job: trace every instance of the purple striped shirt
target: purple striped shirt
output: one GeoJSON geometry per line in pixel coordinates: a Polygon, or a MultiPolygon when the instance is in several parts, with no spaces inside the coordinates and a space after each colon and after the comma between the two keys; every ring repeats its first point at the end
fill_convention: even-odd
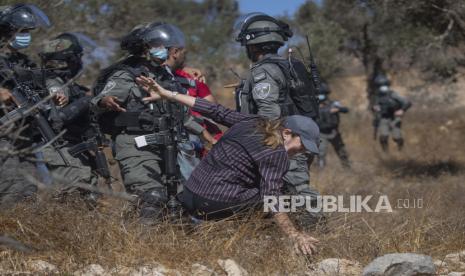
{"type": "Polygon", "coordinates": [[[221,105],[212,103],[206,100],[197,97],[193,110],[198,112],[220,124],[230,127],[207,155],[195,169],[185,185],[192,192],[202,197],[219,202],[238,202],[245,201],[255,198],[261,198],[265,195],[279,195],[283,182],[282,178],[289,168],[288,156],[283,146],[273,149],[263,144],[263,134],[257,133],[257,124],[260,120],[260,116],[241,113],[228,109],[221,105]]]}

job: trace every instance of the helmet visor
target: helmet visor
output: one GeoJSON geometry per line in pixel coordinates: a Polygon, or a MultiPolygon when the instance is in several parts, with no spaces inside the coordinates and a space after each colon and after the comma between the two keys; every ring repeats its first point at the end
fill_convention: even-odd
{"type": "Polygon", "coordinates": [[[148,44],[152,47],[158,47],[163,46],[168,48],[171,47],[185,48],[186,45],[184,33],[177,27],[173,25],[164,23],[155,22],[151,24],[147,27],[147,31],[142,35],[144,42],[148,44]]]}
{"type": "Polygon", "coordinates": [[[50,20],[44,12],[39,8],[35,5],[31,4],[20,4],[12,7],[10,11],[5,11],[2,13],[6,13],[2,21],[8,21],[12,25],[21,29],[31,29],[41,27],[47,28],[51,26],[50,20]]]}

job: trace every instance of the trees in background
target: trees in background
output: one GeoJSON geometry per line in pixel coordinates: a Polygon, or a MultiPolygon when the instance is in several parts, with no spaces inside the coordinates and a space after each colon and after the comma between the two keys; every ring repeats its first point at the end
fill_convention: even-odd
{"type": "MultiPolygon", "coordinates": [[[[465,65],[465,2],[452,0],[420,0],[416,1],[400,0],[317,0],[304,2],[292,18],[285,18],[298,35],[290,42],[300,44],[301,53],[307,55],[304,35],[309,33],[313,51],[323,77],[329,78],[342,72],[354,71],[354,58],[359,60],[363,71],[370,81],[379,72],[401,68],[415,67],[423,71],[427,81],[435,81],[453,77],[457,72],[457,67],[465,65]]],[[[84,33],[94,39],[103,47],[94,54],[102,65],[107,65],[123,55],[118,49],[120,38],[136,25],[146,22],[164,21],[178,25],[188,37],[189,63],[206,71],[210,81],[224,81],[225,77],[232,78],[229,68],[236,64],[244,64],[244,55],[238,54],[243,52],[233,40],[232,35],[233,22],[239,16],[239,6],[235,0],[141,0],[135,1],[111,0],[30,0],[35,4],[45,10],[54,25],[51,29],[34,33],[32,53],[36,54],[41,41],[65,31],[75,31],[84,33]]],[[[373,92],[369,81],[367,87],[368,96],[373,92]]],[[[91,71],[93,76],[99,67],[94,65],[91,71]]],[[[18,1],[6,0],[1,4],[11,4],[18,1]]]]}
{"type": "Polygon", "coordinates": [[[342,70],[348,64],[344,62],[348,56],[357,58],[361,61],[368,79],[367,90],[369,99],[372,99],[372,80],[377,74],[393,69],[415,67],[423,71],[427,80],[432,81],[453,77],[457,72],[457,67],[465,65],[464,47],[465,37],[465,5],[464,1],[444,0],[421,0],[417,1],[397,0],[325,0],[317,2],[308,1],[300,7],[296,14],[295,21],[301,32],[307,32],[312,34],[316,54],[319,58],[319,63],[323,76],[330,77],[342,70]]]}

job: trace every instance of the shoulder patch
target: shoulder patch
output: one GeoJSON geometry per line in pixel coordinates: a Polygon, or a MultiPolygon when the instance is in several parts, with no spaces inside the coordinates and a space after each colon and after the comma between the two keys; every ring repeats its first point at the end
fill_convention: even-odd
{"type": "Polygon", "coordinates": [[[101,94],[105,94],[109,92],[116,86],[116,82],[112,80],[111,80],[107,82],[101,93],[101,94]]]}
{"type": "Polygon", "coordinates": [[[254,76],[254,82],[258,82],[265,79],[266,77],[266,73],[264,72],[260,72],[262,73],[259,73],[255,75],[254,76]]]}
{"type": "Polygon", "coordinates": [[[256,97],[258,99],[263,99],[267,98],[271,90],[271,85],[268,83],[259,83],[255,85],[253,89],[253,93],[256,97]]]}

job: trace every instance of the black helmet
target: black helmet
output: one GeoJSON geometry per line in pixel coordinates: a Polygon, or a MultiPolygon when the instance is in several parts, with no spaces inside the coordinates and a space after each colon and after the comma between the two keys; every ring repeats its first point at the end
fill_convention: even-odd
{"type": "Polygon", "coordinates": [[[148,25],[145,30],[142,34],[142,39],[145,45],[154,47],[163,46],[166,48],[174,47],[183,48],[186,46],[185,37],[184,33],[176,26],[174,25],[162,22],[155,22],[148,25]]]}
{"type": "Polygon", "coordinates": [[[155,22],[145,25],[139,25],[132,29],[131,32],[124,37],[120,45],[122,49],[134,54],[141,54],[146,48],[163,46],[167,48],[174,47],[184,48],[186,46],[184,33],[177,27],[171,24],[160,22],[155,22]]]}
{"type": "Polygon", "coordinates": [[[51,26],[51,24],[48,18],[44,12],[36,6],[32,4],[17,4],[12,6],[0,7],[0,24],[2,36],[9,37],[16,32],[21,31],[34,29],[39,27],[43,27],[47,28],[51,26]]]}
{"type": "Polygon", "coordinates": [[[138,54],[142,53],[145,47],[143,44],[142,38],[142,34],[145,30],[146,26],[145,24],[142,24],[135,26],[128,34],[124,36],[120,44],[120,48],[123,50],[127,51],[132,54],[138,54]]]}
{"type": "Polygon", "coordinates": [[[380,74],[376,76],[374,80],[374,84],[378,87],[383,86],[388,86],[390,85],[390,81],[387,77],[387,76],[383,74],[380,74]]]}
{"type": "Polygon", "coordinates": [[[58,69],[60,70],[64,68],[69,71],[73,75],[77,74],[82,68],[82,57],[85,50],[92,51],[98,46],[93,40],[84,34],[68,32],[69,33],[63,33],[46,43],[43,49],[39,54],[42,60],[43,64],[52,69],[58,69]]]}
{"type": "Polygon", "coordinates": [[[236,41],[241,43],[242,46],[246,45],[267,43],[270,42],[274,42],[281,45],[291,37],[293,36],[293,32],[290,30],[289,25],[266,14],[258,12],[255,12],[244,15],[237,19],[234,25],[234,36],[236,41]]]}

